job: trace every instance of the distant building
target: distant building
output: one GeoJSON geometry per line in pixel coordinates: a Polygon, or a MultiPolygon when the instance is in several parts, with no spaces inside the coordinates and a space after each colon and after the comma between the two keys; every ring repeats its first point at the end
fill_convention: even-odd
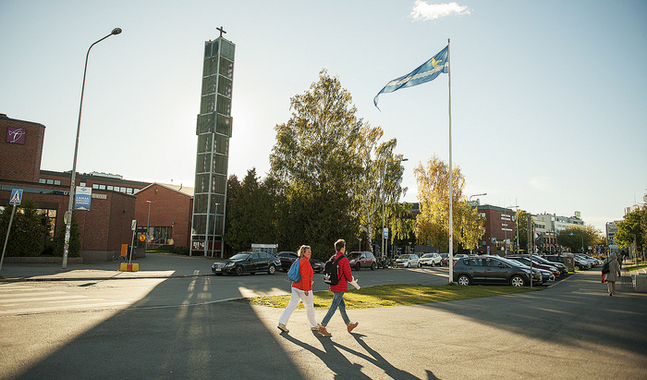
{"type": "Polygon", "coordinates": [[[504,256],[515,250],[517,238],[516,212],[512,209],[489,205],[478,205],[477,210],[481,218],[485,220],[485,233],[482,239],[479,243],[477,250],[483,254],[495,254],[504,256]]]}
{"type": "MultiPolygon", "coordinates": [[[[77,187],[89,187],[92,191],[89,210],[75,210],[81,236],[81,255],[85,261],[109,261],[120,253],[122,244],[132,244],[131,223],[134,218],[138,221],[137,234],[148,234],[154,243],[189,247],[190,228],[193,199],[193,189],[124,179],[121,175],[96,172],[76,174],[75,179],[77,187]],[[149,222],[147,201],[151,201],[149,222]],[[151,228],[147,230],[148,222],[151,228]]],[[[9,118],[0,113],[0,135],[4,137],[0,145],[0,209],[8,205],[12,189],[23,189],[23,202],[29,199],[35,202],[49,228],[44,244],[50,245],[60,226],[64,225],[63,216],[68,206],[71,171],[61,172],[40,169],[45,129],[43,124],[9,118]]]]}
{"type": "Polygon", "coordinates": [[[583,227],[585,224],[576,211],[576,215],[571,217],[559,216],[552,214],[545,213],[532,215],[535,235],[533,238],[538,250],[542,252],[555,253],[559,250],[557,238],[560,232],[572,226],[583,227]]]}

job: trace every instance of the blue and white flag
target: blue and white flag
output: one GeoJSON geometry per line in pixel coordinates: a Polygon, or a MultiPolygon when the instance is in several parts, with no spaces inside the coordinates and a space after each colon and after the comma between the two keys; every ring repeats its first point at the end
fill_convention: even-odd
{"type": "Polygon", "coordinates": [[[380,94],[393,92],[401,88],[411,87],[420,84],[428,82],[435,79],[440,73],[449,73],[448,50],[449,46],[447,46],[432,58],[408,74],[399,78],[392,80],[375,96],[374,101],[375,106],[377,107],[378,98],[380,94]]]}

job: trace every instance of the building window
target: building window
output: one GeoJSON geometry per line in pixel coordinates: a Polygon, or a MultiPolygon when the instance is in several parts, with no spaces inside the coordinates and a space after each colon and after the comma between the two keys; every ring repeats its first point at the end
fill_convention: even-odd
{"type": "Polygon", "coordinates": [[[98,189],[99,187],[99,185],[95,183],[95,184],[92,185],[93,190],[94,189],[98,189]]]}
{"type": "Polygon", "coordinates": [[[52,179],[47,179],[47,184],[54,184],[54,180],[52,179]]]}
{"type": "Polygon", "coordinates": [[[87,186],[86,182],[82,182],[84,181],[80,182],[80,187],[86,187],[87,186]]]}
{"type": "Polygon", "coordinates": [[[106,185],[102,184],[99,185],[99,190],[106,190],[106,185]]]}
{"type": "Polygon", "coordinates": [[[54,183],[56,185],[61,185],[61,181],[59,180],[55,180],[54,183]]]}
{"type": "Polygon", "coordinates": [[[114,187],[111,185],[107,185],[107,190],[112,191],[114,190],[114,187]]]}
{"type": "Polygon", "coordinates": [[[40,184],[44,184],[46,183],[46,179],[42,178],[40,178],[39,181],[40,184]]]}

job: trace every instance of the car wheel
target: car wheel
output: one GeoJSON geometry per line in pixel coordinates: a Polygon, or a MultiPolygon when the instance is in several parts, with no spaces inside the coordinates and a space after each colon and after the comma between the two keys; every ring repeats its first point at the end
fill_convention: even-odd
{"type": "Polygon", "coordinates": [[[355,268],[358,272],[361,268],[361,264],[359,262],[355,265],[355,268]]]}
{"type": "Polygon", "coordinates": [[[419,268],[423,267],[422,266],[419,261],[417,267],[419,268]]]}
{"type": "Polygon", "coordinates": [[[410,263],[407,263],[406,267],[409,268],[411,267],[410,263]]]}
{"type": "Polygon", "coordinates": [[[273,275],[276,271],[276,267],[274,265],[270,265],[268,269],[268,273],[269,275],[273,275]]]}
{"type": "Polygon", "coordinates": [[[435,262],[432,261],[431,264],[432,267],[435,267],[435,262]]]}
{"type": "Polygon", "coordinates": [[[237,266],[239,267],[236,267],[235,272],[236,275],[241,276],[243,274],[244,270],[245,269],[241,266],[237,266]]]}
{"type": "Polygon", "coordinates": [[[524,280],[521,276],[517,275],[515,275],[511,278],[510,283],[510,285],[516,287],[521,287],[525,285],[525,281],[524,280]]]}
{"type": "Polygon", "coordinates": [[[370,268],[371,270],[375,270],[376,268],[376,264],[374,263],[372,263],[370,268]]]}
{"type": "Polygon", "coordinates": [[[460,275],[457,281],[458,285],[465,286],[467,286],[471,284],[471,280],[469,276],[465,275],[460,275]]]}

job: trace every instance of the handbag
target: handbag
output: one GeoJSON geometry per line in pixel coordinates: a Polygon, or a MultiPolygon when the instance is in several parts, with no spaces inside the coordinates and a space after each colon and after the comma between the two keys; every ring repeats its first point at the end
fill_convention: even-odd
{"type": "Polygon", "coordinates": [[[601,282],[604,283],[606,282],[606,274],[604,273],[602,273],[601,282]]]}

